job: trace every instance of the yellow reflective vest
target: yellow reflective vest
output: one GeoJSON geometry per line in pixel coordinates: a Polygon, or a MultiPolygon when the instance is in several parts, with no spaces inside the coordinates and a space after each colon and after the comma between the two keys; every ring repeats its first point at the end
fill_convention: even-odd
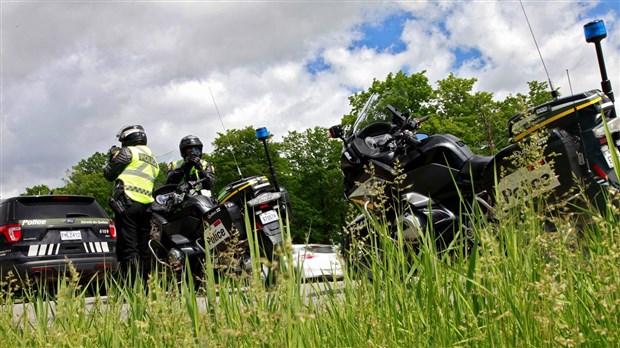
{"type": "MultiPolygon", "coordinates": [[[[170,163],[168,167],[169,169],[167,170],[173,170],[179,168],[183,165],[185,161],[184,159],[180,159],[175,162],[170,163]]],[[[192,167],[189,174],[190,178],[193,176],[197,180],[199,179],[199,175],[197,170],[195,169],[197,168],[192,167]]],[[[203,168],[207,170],[208,164],[208,162],[203,159],[200,160],[200,161],[203,168]]],[[[181,182],[183,182],[183,178],[181,182]]]]}
{"type": "Polygon", "coordinates": [[[132,160],[125,168],[118,178],[123,181],[125,194],[134,201],[145,204],[154,202],[152,195],[155,180],[159,172],[159,167],[157,161],[148,147],[144,145],[126,147],[131,151],[132,156],[132,160]]]}

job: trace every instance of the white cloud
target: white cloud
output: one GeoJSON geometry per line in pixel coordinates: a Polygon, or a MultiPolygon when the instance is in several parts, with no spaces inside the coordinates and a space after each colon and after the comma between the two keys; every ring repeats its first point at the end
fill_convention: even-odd
{"type": "MultiPolygon", "coordinates": [[[[526,91],[528,80],[547,80],[518,2],[182,2],[2,2],[2,111],[0,129],[0,196],[12,196],[33,185],[61,186],[65,170],[97,151],[104,152],[114,143],[117,130],[125,124],[142,124],[148,132],[149,142],[161,162],[176,159],[180,137],[195,133],[208,145],[225,128],[266,127],[276,136],[316,126],[330,127],[349,111],[347,98],[354,89],[366,89],[372,82],[404,67],[415,73],[425,69],[431,83],[447,77],[451,71],[462,77],[478,77],[478,90],[494,91],[497,96],[526,91]],[[409,45],[406,50],[395,55],[366,48],[348,49],[363,34],[360,30],[362,23],[377,23],[396,10],[412,12],[400,39],[409,45]],[[479,50],[481,56],[456,68],[456,48],[479,50]],[[303,66],[320,55],[331,68],[312,75],[303,66]],[[210,93],[212,92],[221,114],[221,122],[210,93]]],[[[569,94],[566,69],[570,74],[575,92],[601,87],[593,46],[584,42],[582,26],[592,19],[584,15],[596,6],[596,2],[528,1],[523,2],[553,83],[569,94]]],[[[620,36],[616,11],[602,15],[610,35],[603,43],[608,72],[617,95],[618,91],[620,36]]]]}

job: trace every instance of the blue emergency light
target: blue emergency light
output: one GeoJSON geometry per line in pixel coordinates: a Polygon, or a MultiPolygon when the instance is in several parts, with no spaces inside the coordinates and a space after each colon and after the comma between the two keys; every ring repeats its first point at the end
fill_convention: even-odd
{"type": "Polygon", "coordinates": [[[591,43],[600,41],[607,36],[606,29],[603,20],[595,20],[584,25],[584,31],[586,42],[591,43]]]}
{"type": "Polygon", "coordinates": [[[264,127],[256,129],[256,136],[258,140],[262,141],[267,139],[269,135],[269,134],[266,128],[264,127]]]}

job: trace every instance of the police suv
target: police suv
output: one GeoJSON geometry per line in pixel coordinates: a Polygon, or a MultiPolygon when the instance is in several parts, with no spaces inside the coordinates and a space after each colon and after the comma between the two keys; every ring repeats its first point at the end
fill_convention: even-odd
{"type": "Polygon", "coordinates": [[[114,223],[93,197],[72,195],[48,195],[44,196],[21,196],[0,200],[0,276],[4,282],[14,279],[21,281],[28,279],[47,282],[52,281],[67,271],[70,262],[81,275],[81,280],[88,281],[94,276],[100,277],[104,274],[103,270],[115,271],[118,267],[115,250],[116,244],[116,232],[114,223]]]}

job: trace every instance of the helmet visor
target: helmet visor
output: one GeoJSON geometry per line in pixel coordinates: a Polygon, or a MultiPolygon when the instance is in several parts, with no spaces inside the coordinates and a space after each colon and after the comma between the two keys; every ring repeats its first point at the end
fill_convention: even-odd
{"type": "Polygon", "coordinates": [[[195,146],[191,147],[185,148],[185,153],[186,155],[201,156],[202,154],[202,150],[200,146],[195,146]]]}
{"type": "Polygon", "coordinates": [[[118,132],[116,136],[118,140],[122,142],[128,135],[138,132],[144,132],[144,130],[141,126],[137,125],[135,126],[126,126],[122,127],[120,131],[118,132]]]}

